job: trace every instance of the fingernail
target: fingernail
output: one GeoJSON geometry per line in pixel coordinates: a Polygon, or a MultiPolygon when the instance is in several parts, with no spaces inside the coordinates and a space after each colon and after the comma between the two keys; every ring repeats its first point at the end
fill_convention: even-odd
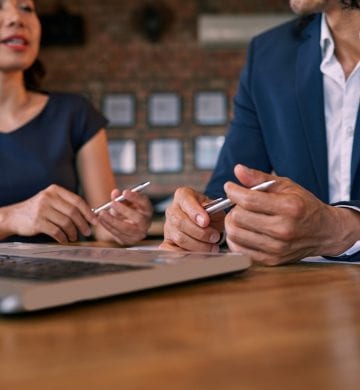
{"type": "Polygon", "coordinates": [[[213,243],[217,243],[219,241],[220,237],[221,236],[217,233],[213,233],[210,237],[210,242],[213,243]]]}
{"type": "Polygon", "coordinates": [[[237,167],[241,168],[245,171],[246,171],[247,174],[251,174],[253,173],[253,169],[250,168],[245,165],[239,164],[237,164],[237,167]]]}
{"type": "Polygon", "coordinates": [[[205,220],[203,216],[199,214],[195,217],[196,222],[199,226],[203,226],[205,224],[205,220]]]}

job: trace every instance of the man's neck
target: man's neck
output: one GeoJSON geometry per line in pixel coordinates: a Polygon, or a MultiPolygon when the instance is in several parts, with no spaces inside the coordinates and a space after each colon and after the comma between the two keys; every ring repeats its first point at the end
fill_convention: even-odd
{"type": "Polygon", "coordinates": [[[343,68],[346,78],[350,75],[352,71],[360,60],[360,10],[353,10],[343,9],[339,7],[334,7],[326,11],[326,18],[335,43],[335,54],[343,68]]]}

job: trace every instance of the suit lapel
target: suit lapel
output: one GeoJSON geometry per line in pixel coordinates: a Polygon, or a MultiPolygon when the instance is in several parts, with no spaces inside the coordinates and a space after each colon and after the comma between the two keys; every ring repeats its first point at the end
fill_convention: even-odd
{"type": "Polygon", "coordinates": [[[354,181],[356,176],[356,172],[357,172],[359,168],[360,156],[360,107],[359,105],[357,116],[356,126],[355,129],[353,145],[352,153],[351,174],[352,184],[354,184],[354,181]]]}
{"type": "Polygon", "coordinates": [[[328,174],[327,151],[326,133],[324,113],[324,103],[322,74],[320,70],[321,56],[320,43],[320,25],[319,16],[305,29],[302,43],[299,47],[297,60],[296,73],[296,91],[298,104],[303,125],[303,129],[310,154],[317,185],[322,199],[327,202],[329,197],[328,192],[328,174]]]}

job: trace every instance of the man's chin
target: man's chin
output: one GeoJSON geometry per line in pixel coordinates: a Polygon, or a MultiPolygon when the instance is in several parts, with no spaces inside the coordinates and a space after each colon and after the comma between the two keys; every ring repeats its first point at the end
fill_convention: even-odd
{"type": "Polygon", "coordinates": [[[310,1],[294,0],[290,0],[290,6],[292,10],[296,15],[303,16],[310,15],[316,13],[323,12],[325,8],[326,4],[326,1],[319,0],[317,1],[310,1]]]}
{"type": "Polygon", "coordinates": [[[293,9],[294,14],[296,14],[298,16],[308,16],[314,14],[315,12],[308,11],[308,12],[300,10],[295,10],[293,9]]]}

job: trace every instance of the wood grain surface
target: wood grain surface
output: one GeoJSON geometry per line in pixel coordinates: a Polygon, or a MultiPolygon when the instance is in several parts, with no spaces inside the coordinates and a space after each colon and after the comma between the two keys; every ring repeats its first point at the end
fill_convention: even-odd
{"type": "Polygon", "coordinates": [[[164,288],[61,308],[36,314],[0,318],[0,389],[226,389],[360,389],[360,265],[299,264],[273,268],[256,266],[237,275],[164,288]]]}

